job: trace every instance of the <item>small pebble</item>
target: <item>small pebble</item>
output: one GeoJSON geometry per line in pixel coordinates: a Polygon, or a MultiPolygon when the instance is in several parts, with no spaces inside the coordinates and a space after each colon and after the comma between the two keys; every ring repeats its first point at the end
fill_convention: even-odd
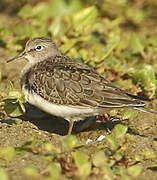
{"type": "Polygon", "coordinates": [[[98,141],[102,141],[105,137],[106,136],[102,135],[96,140],[98,141]]]}
{"type": "Polygon", "coordinates": [[[86,144],[92,143],[94,141],[92,139],[88,139],[86,142],[86,144]]]}

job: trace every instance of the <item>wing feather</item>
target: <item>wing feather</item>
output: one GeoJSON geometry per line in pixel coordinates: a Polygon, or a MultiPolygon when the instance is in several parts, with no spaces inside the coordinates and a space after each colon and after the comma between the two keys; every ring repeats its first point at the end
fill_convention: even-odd
{"type": "Polygon", "coordinates": [[[141,101],[135,96],[130,95],[126,92],[116,87],[111,83],[107,81],[104,77],[100,75],[94,70],[86,65],[73,60],[65,56],[57,56],[53,58],[48,58],[47,60],[40,62],[34,66],[32,71],[29,76],[31,89],[45,99],[53,103],[66,105],[71,106],[79,106],[95,108],[97,107],[102,108],[130,107],[144,107],[145,103],[141,101]]]}

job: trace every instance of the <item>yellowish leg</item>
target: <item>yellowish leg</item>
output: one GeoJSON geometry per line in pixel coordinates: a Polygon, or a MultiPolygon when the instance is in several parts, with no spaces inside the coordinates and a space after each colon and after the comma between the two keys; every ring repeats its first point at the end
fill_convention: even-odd
{"type": "Polygon", "coordinates": [[[72,129],[74,124],[74,120],[72,119],[70,119],[68,132],[68,135],[71,135],[72,129]]]}

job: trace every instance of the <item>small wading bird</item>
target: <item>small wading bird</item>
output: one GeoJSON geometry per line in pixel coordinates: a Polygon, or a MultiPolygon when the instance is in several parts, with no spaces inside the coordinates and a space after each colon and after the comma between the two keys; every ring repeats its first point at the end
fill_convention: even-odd
{"type": "Polygon", "coordinates": [[[25,58],[28,62],[24,68],[21,73],[20,82],[22,90],[25,95],[27,101],[31,104],[50,114],[63,118],[69,121],[69,127],[68,134],[71,134],[74,121],[82,120],[87,117],[98,115],[116,108],[126,108],[131,107],[139,110],[151,112],[151,110],[146,110],[144,102],[140,100],[135,96],[128,93],[116,87],[93,69],[90,67],[74,60],[69,57],[62,55],[52,40],[47,38],[39,37],[28,41],[23,52],[17,56],[7,61],[7,63],[17,59],[25,58]]]}

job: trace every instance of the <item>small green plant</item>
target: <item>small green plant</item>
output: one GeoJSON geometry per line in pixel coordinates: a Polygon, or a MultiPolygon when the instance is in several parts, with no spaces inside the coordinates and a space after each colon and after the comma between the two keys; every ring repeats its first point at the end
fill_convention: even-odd
{"type": "Polygon", "coordinates": [[[25,108],[23,104],[25,103],[25,98],[23,94],[19,91],[13,89],[13,86],[11,82],[9,82],[8,85],[8,95],[1,100],[4,102],[4,108],[7,114],[12,117],[16,117],[21,115],[25,112],[25,108]]]}

